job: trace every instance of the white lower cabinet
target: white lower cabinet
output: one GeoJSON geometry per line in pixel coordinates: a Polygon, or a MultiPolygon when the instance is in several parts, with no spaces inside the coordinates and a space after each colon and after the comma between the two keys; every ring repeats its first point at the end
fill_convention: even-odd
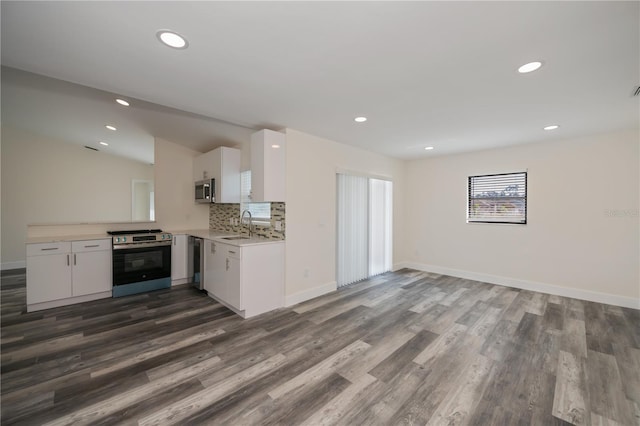
{"type": "Polygon", "coordinates": [[[245,309],[242,289],[248,285],[242,281],[241,270],[241,262],[239,256],[232,255],[228,255],[225,260],[225,276],[226,300],[229,304],[237,309],[241,310],[245,309]]]}
{"type": "Polygon", "coordinates": [[[180,234],[174,234],[172,239],[171,256],[171,279],[173,283],[178,284],[186,283],[188,276],[188,235],[180,234]]]}
{"type": "Polygon", "coordinates": [[[72,297],[70,257],[71,247],[71,243],[56,243],[54,244],[34,244],[27,247],[26,275],[27,305],[72,297]]]}
{"type": "Polygon", "coordinates": [[[258,244],[239,247],[234,245],[221,243],[215,241],[205,240],[205,288],[212,297],[221,302],[245,318],[251,317],[284,306],[284,242],[280,243],[258,244]]]}
{"type": "Polygon", "coordinates": [[[112,289],[112,263],[111,240],[102,240],[104,243],[97,241],[78,241],[72,243],[73,258],[72,267],[72,296],[80,296],[103,292],[110,292],[112,289]]]}
{"type": "Polygon", "coordinates": [[[224,278],[225,259],[222,253],[218,251],[218,246],[222,244],[209,240],[204,240],[205,247],[204,250],[205,254],[204,265],[204,289],[210,294],[216,294],[220,298],[224,298],[225,292],[224,278]]]}
{"type": "Polygon", "coordinates": [[[66,242],[27,244],[27,305],[28,311],[32,311],[86,301],[110,296],[112,287],[111,239],[101,239],[66,242]]]}

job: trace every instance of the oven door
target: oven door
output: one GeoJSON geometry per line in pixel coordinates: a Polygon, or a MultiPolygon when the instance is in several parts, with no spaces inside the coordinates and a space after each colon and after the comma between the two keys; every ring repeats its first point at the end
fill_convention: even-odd
{"type": "Polygon", "coordinates": [[[113,251],[113,285],[116,286],[153,280],[171,277],[171,242],[159,244],[119,245],[115,245],[113,251]]]}

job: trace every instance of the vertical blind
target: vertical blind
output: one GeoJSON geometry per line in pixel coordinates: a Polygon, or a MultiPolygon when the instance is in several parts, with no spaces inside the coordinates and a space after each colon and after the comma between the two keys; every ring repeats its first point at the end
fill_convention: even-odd
{"type": "Polygon", "coordinates": [[[338,286],[344,286],[390,270],[392,265],[392,183],[388,181],[344,174],[337,174],[337,280],[338,286]]]}
{"type": "Polygon", "coordinates": [[[338,174],[337,179],[337,192],[338,196],[337,205],[338,214],[337,239],[337,284],[341,286],[365,279],[368,275],[368,249],[369,245],[368,236],[368,179],[364,177],[338,174]]]}
{"type": "Polygon", "coordinates": [[[391,270],[392,264],[392,259],[391,252],[392,242],[391,238],[392,232],[392,193],[391,195],[392,182],[375,179],[369,179],[369,276],[377,275],[391,270]]]}

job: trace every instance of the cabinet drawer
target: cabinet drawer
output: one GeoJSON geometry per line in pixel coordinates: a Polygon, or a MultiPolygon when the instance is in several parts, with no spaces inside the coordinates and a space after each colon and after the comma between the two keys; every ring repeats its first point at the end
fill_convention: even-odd
{"type": "Polygon", "coordinates": [[[74,253],[97,251],[110,250],[112,246],[112,239],[101,239],[99,240],[92,240],[72,241],[72,249],[74,253]]]}
{"type": "Polygon", "coordinates": [[[45,243],[27,244],[26,251],[26,255],[30,256],[49,255],[63,253],[69,253],[71,250],[71,242],[53,242],[51,243],[45,243]]]}
{"type": "Polygon", "coordinates": [[[240,259],[240,254],[241,252],[239,247],[224,245],[220,245],[218,248],[225,256],[236,259],[240,259]]]}

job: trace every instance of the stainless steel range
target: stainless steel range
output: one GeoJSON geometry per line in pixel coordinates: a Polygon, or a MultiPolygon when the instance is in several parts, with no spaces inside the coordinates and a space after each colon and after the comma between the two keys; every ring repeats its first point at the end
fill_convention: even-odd
{"type": "Polygon", "coordinates": [[[148,230],[114,231],[107,232],[112,236],[113,244],[113,288],[112,292],[113,298],[171,287],[171,251],[172,235],[159,229],[150,229],[148,230]]]}

